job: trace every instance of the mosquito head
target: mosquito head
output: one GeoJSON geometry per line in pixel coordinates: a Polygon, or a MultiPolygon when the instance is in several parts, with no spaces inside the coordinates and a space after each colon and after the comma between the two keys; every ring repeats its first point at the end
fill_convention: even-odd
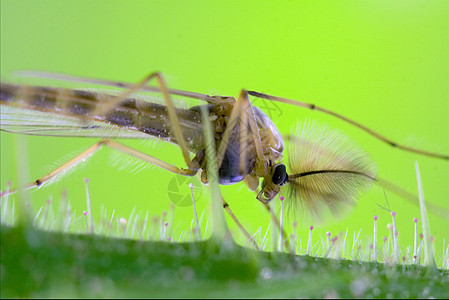
{"type": "Polygon", "coordinates": [[[271,172],[264,179],[262,183],[262,190],[258,193],[257,198],[260,202],[266,203],[270,202],[280,191],[280,187],[287,183],[288,179],[288,175],[286,171],[286,168],[284,164],[276,164],[271,168],[271,172]]]}

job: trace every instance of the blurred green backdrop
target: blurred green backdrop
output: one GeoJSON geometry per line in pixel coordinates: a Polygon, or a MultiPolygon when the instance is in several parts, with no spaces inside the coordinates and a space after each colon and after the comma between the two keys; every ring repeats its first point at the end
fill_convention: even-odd
{"type": "MultiPolygon", "coordinates": [[[[449,154],[449,2],[416,0],[391,1],[227,1],[224,6],[214,1],[38,1],[2,0],[1,5],[1,80],[26,83],[32,80],[13,77],[13,71],[25,69],[51,71],[82,76],[136,82],[151,71],[162,71],[170,87],[205,93],[237,96],[241,88],[245,88],[314,103],[359,121],[398,142],[429,150],[449,154]]],[[[83,177],[89,177],[94,215],[103,205],[110,213],[114,208],[118,217],[127,217],[135,205],[138,212],[158,215],[169,208],[168,185],[175,175],[155,167],[136,172],[115,167],[127,161],[108,150],[102,150],[58,183],[33,193],[34,206],[39,207],[51,194],[56,200],[63,189],[67,189],[69,198],[79,213],[86,209],[83,177]]],[[[296,122],[309,118],[339,129],[364,148],[378,164],[379,176],[391,181],[413,193],[417,193],[414,162],[419,161],[426,200],[449,209],[449,162],[407,153],[391,148],[353,127],[327,115],[284,105],[274,106],[259,100],[254,104],[267,111],[281,132],[288,133],[296,122]]],[[[386,205],[384,190],[374,186],[358,203],[356,207],[342,216],[324,220],[314,233],[322,235],[328,230],[335,234],[348,229],[352,241],[352,231],[362,229],[362,239],[372,235],[372,215],[379,215],[379,239],[388,233],[385,225],[391,222],[391,215],[376,204],[386,205]]],[[[30,178],[37,178],[94,143],[93,139],[75,138],[27,137],[30,178]]],[[[250,190],[242,183],[222,188],[223,195],[243,224],[253,233],[261,226],[264,233],[269,223],[269,217],[250,190]]],[[[419,208],[385,191],[391,208],[397,212],[400,245],[402,250],[413,243],[413,217],[419,217],[419,208]]],[[[10,180],[17,181],[14,135],[1,132],[1,188],[10,180]]],[[[159,143],[155,146],[144,146],[140,141],[126,143],[177,165],[183,165],[180,151],[176,146],[159,143]]],[[[436,255],[441,255],[448,228],[448,221],[430,214],[430,227],[437,249],[436,255]]],[[[175,209],[175,223],[188,228],[193,216],[191,207],[175,209]]],[[[208,208],[207,190],[204,186],[197,206],[200,213],[208,208]]],[[[300,235],[305,239],[311,219],[299,218],[300,235]]],[[[186,185],[181,192],[189,193],[186,185]]]]}

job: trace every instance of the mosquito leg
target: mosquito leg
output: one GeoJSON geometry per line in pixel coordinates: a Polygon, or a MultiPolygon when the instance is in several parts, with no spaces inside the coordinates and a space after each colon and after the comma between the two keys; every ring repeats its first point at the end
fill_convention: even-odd
{"type": "Polygon", "coordinates": [[[231,210],[228,203],[225,202],[223,198],[222,199],[223,207],[229,215],[233,220],[243,234],[244,234],[248,241],[250,241],[256,250],[258,250],[258,246],[254,239],[245,229],[231,210]]]}
{"type": "MultiPolygon", "coordinates": [[[[417,196],[398,186],[393,183],[381,178],[376,177],[375,182],[380,186],[386,189],[399,196],[403,199],[414,205],[419,207],[419,200],[417,196]]],[[[446,208],[435,204],[428,201],[426,201],[426,209],[432,213],[448,221],[449,219],[449,210],[446,208]]]]}
{"type": "MultiPolygon", "coordinates": [[[[260,135],[257,126],[253,110],[251,104],[249,100],[247,91],[243,90],[237,100],[237,103],[241,103],[242,109],[242,120],[246,120],[246,116],[251,130],[252,140],[255,145],[257,157],[259,162],[265,163],[266,161],[264,156],[263,151],[260,135]]],[[[281,230],[280,224],[279,220],[274,212],[267,203],[262,203],[270,214],[273,221],[280,230],[281,230]]],[[[259,167],[259,172],[266,172],[267,165],[260,164],[262,165],[256,166],[256,168],[259,167]]],[[[246,142],[246,131],[242,136],[242,130],[241,132],[241,138],[246,142]]],[[[289,248],[289,242],[290,241],[286,240],[286,247],[289,248]]],[[[287,236],[283,228],[282,227],[283,236],[287,236]]]]}
{"type": "MultiPolygon", "coordinates": [[[[215,180],[212,180],[212,191],[213,196],[217,197],[219,195],[223,207],[233,220],[240,230],[244,235],[253,245],[257,250],[258,247],[251,235],[247,232],[232,212],[228,204],[224,200],[221,194],[220,190],[218,186],[218,170],[221,164],[221,162],[217,168],[213,162],[217,161],[217,157],[215,147],[212,128],[208,113],[206,108],[202,106],[202,114],[204,126],[204,130],[205,138],[207,142],[205,146],[205,153],[207,158],[211,163],[208,164],[207,168],[210,173],[215,180]],[[218,192],[218,195],[215,193],[218,192]]],[[[239,105],[235,105],[230,112],[235,114],[237,110],[239,105]]],[[[213,210],[216,210],[214,203],[212,206],[213,210]]],[[[229,231],[226,227],[223,231],[229,231]]],[[[215,224],[218,226],[224,226],[219,224],[215,224]]],[[[233,119],[235,120],[235,116],[233,119]]]]}
{"type": "Polygon", "coordinates": [[[100,105],[93,111],[91,113],[92,116],[100,115],[104,115],[106,114],[114,108],[118,106],[124,99],[130,96],[138,91],[156,76],[157,73],[152,73],[148,75],[138,83],[130,86],[129,87],[128,89],[117,96],[112,98],[109,98],[107,102],[105,102],[100,105]]]}
{"type": "Polygon", "coordinates": [[[239,156],[240,156],[239,161],[239,168],[241,173],[244,174],[246,170],[247,166],[247,152],[246,150],[250,141],[248,141],[247,127],[248,117],[247,113],[244,112],[247,111],[247,107],[243,107],[242,112],[239,119],[240,123],[239,132],[240,137],[239,140],[240,147],[239,156]]]}
{"type": "MultiPolygon", "coordinates": [[[[58,167],[54,170],[48,174],[26,185],[24,189],[28,189],[38,187],[47,182],[59,174],[70,168],[74,166],[78,163],[82,161],[94,153],[101,148],[102,142],[98,142],[93,145],[86,150],[69,161],[58,167]]],[[[11,189],[0,193],[0,198],[8,194],[16,193],[17,189],[11,189]]]]}
{"type": "MultiPolygon", "coordinates": [[[[250,127],[250,131],[252,136],[251,139],[254,144],[257,158],[256,162],[258,162],[255,167],[255,171],[257,175],[261,176],[265,176],[267,171],[267,162],[265,158],[261,139],[258,127],[257,128],[256,120],[253,109],[248,96],[248,92],[246,90],[242,90],[236,102],[241,102],[242,112],[242,119],[245,125],[247,121],[250,127]]],[[[244,139],[246,142],[246,131],[242,136],[241,134],[241,139],[244,139]]],[[[246,130],[246,124],[245,127],[246,130]]]]}
{"type": "Polygon", "coordinates": [[[248,94],[258,98],[263,99],[289,104],[313,110],[321,111],[322,112],[333,116],[346,122],[351,124],[360,129],[366,132],[377,139],[393,147],[398,148],[402,150],[426,156],[447,160],[449,160],[449,155],[427,151],[399,144],[389,139],[369,128],[355,121],[335,112],[326,109],[315,105],[286,98],[279,97],[257,92],[253,91],[248,91],[248,94]]]}
{"type": "MultiPolygon", "coordinates": [[[[81,162],[101,148],[104,145],[130,155],[146,162],[157,166],[173,173],[185,176],[192,176],[196,174],[199,168],[185,169],[177,168],[177,167],[151,156],[117,142],[109,140],[103,140],[96,143],[66,163],[60,166],[48,174],[26,185],[25,189],[39,187],[53,178],[79,163],[81,162]]],[[[0,198],[8,194],[16,193],[16,189],[11,189],[0,193],[0,198]]]]}
{"type": "MultiPolygon", "coordinates": [[[[262,171],[257,172],[262,176],[266,176],[266,161],[263,153],[263,149],[253,110],[246,91],[242,90],[237,99],[236,103],[232,109],[229,120],[224,131],[220,142],[218,146],[217,157],[217,166],[220,168],[226,151],[227,149],[231,133],[238,123],[241,127],[239,132],[241,145],[240,144],[240,149],[245,149],[244,146],[247,146],[249,141],[246,130],[248,124],[251,132],[251,140],[254,144],[255,150],[256,150],[257,162],[259,166],[263,166],[262,171]]],[[[244,151],[240,151],[240,168],[246,165],[246,157],[244,151]]],[[[262,169],[256,165],[257,170],[262,169]]]]}
{"type": "Polygon", "coordinates": [[[187,147],[185,139],[183,135],[182,130],[175,106],[171,98],[167,87],[164,79],[161,73],[155,72],[157,73],[152,73],[147,76],[137,84],[133,86],[123,93],[116,98],[106,104],[99,107],[98,111],[93,113],[95,116],[97,112],[100,115],[107,113],[110,109],[114,107],[119,103],[125,98],[131,95],[139,90],[146,85],[154,78],[156,79],[159,89],[163,96],[166,105],[171,127],[174,135],[181,150],[183,156],[186,163],[189,168],[193,166],[190,157],[190,153],[187,147]]]}
{"type": "Polygon", "coordinates": [[[238,121],[239,121],[240,107],[240,102],[237,102],[232,109],[231,112],[229,119],[226,125],[226,127],[221,137],[216,156],[217,164],[217,169],[220,169],[221,166],[228,146],[230,136],[232,131],[235,127],[236,126],[238,121]]]}
{"type": "Polygon", "coordinates": [[[105,115],[112,109],[118,105],[126,98],[140,90],[149,83],[152,79],[156,79],[158,86],[158,88],[162,94],[166,105],[172,131],[176,139],[186,163],[189,168],[193,166],[192,162],[190,158],[190,153],[187,147],[185,139],[183,135],[182,130],[175,106],[172,100],[164,79],[161,73],[156,72],[148,75],[138,83],[132,86],[127,90],[116,97],[112,98],[100,106],[90,114],[94,116],[99,115],[105,115]]]}
{"type": "MultiPolygon", "coordinates": [[[[240,124],[241,127],[247,128],[247,121],[251,130],[251,139],[256,149],[257,160],[262,164],[258,167],[263,167],[263,172],[266,172],[266,165],[262,165],[266,162],[263,152],[263,148],[262,145],[253,110],[246,91],[242,90],[233,109],[232,109],[230,117],[218,149],[217,158],[218,167],[220,167],[229,141],[229,136],[238,121],[244,124],[240,124]]],[[[240,149],[246,149],[241,146],[246,145],[248,141],[246,130],[244,132],[240,127],[240,140],[242,142],[240,149]]],[[[263,203],[270,214],[277,227],[280,228],[280,223],[277,217],[267,204],[263,203]]],[[[246,156],[242,156],[240,152],[240,167],[242,166],[241,161],[246,160],[246,156]]],[[[287,239],[286,244],[289,249],[289,243],[287,239]]],[[[284,231],[282,236],[287,236],[284,231]]],[[[224,204],[224,209],[228,206],[224,204]]]]}
{"type": "Polygon", "coordinates": [[[187,166],[190,168],[192,167],[192,162],[190,158],[190,153],[187,147],[185,138],[184,137],[178,116],[176,112],[175,106],[169,94],[165,81],[161,73],[154,73],[159,87],[165,101],[169,118],[171,128],[180,148],[187,166]]]}
{"type": "Polygon", "coordinates": [[[141,152],[137,150],[122,144],[111,140],[105,140],[101,142],[109,147],[130,155],[141,160],[157,166],[161,168],[176,174],[186,176],[194,176],[198,172],[199,168],[197,167],[187,169],[179,168],[173,165],[169,164],[164,161],[158,159],[147,154],[141,152]]]}

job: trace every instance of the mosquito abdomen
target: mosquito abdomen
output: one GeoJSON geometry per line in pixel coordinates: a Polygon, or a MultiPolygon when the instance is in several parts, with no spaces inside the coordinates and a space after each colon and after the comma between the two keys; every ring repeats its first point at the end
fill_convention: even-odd
{"type": "Polygon", "coordinates": [[[19,108],[45,112],[61,114],[80,117],[88,115],[98,103],[95,93],[86,92],[74,90],[43,87],[34,87],[8,84],[2,83],[0,91],[0,100],[2,105],[8,105],[19,108]]]}
{"type": "MultiPolygon", "coordinates": [[[[136,130],[173,143],[177,143],[176,139],[172,133],[167,108],[163,105],[142,100],[127,98],[121,101],[119,105],[103,115],[96,114],[96,109],[111,98],[118,96],[89,91],[57,88],[26,86],[2,83],[0,87],[0,104],[27,110],[40,111],[45,113],[54,114],[55,117],[64,116],[78,119],[83,122],[87,123],[91,121],[105,123],[129,130],[136,130]]],[[[202,131],[201,116],[199,112],[195,110],[176,108],[182,130],[189,149],[195,153],[204,145],[202,131]]]]}

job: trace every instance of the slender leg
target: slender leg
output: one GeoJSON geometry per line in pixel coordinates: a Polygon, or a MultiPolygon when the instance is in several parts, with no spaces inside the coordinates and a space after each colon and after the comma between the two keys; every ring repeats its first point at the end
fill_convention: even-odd
{"type": "Polygon", "coordinates": [[[331,115],[348,123],[349,123],[366,132],[377,139],[389,145],[400,149],[406,151],[422,155],[441,159],[445,160],[449,160],[449,155],[427,151],[399,144],[389,139],[369,128],[355,121],[337,113],[315,105],[286,98],[279,97],[253,91],[249,91],[248,94],[258,98],[263,99],[280,102],[322,112],[331,115]]]}
{"type": "MultiPolygon", "coordinates": [[[[103,145],[119,151],[156,166],[160,167],[175,174],[186,176],[193,176],[197,173],[198,169],[182,169],[167,163],[163,161],[117,142],[110,140],[103,140],[96,143],[66,163],[57,168],[48,174],[27,185],[26,189],[40,186],[44,184],[70,168],[83,161],[100,149],[103,145]]],[[[237,218],[232,212],[227,203],[222,198],[223,207],[231,217],[238,227],[253,245],[257,249],[258,249],[257,245],[251,235],[246,231],[237,218]]],[[[16,189],[8,189],[0,194],[0,198],[8,194],[16,193],[16,189]]]]}
{"type": "Polygon", "coordinates": [[[92,113],[93,116],[98,115],[104,115],[108,113],[111,109],[115,107],[126,98],[138,91],[144,86],[148,84],[154,77],[158,84],[158,86],[163,96],[167,109],[170,122],[171,129],[179,145],[183,156],[186,163],[189,168],[194,167],[190,158],[190,153],[187,147],[178,116],[177,115],[175,106],[170,96],[165,82],[161,73],[151,73],[142,80],[137,84],[131,87],[120,95],[101,105],[94,111],[92,113]]]}
{"type": "MultiPolygon", "coordinates": [[[[74,166],[78,163],[84,160],[91,155],[101,148],[102,142],[98,142],[69,161],[58,167],[52,171],[48,174],[26,185],[25,189],[33,188],[34,187],[38,187],[52,179],[59,174],[65,171],[74,166]]],[[[0,198],[8,194],[14,193],[18,190],[14,189],[10,189],[0,193],[0,198]]]]}
{"type": "Polygon", "coordinates": [[[238,101],[234,106],[232,110],[228,121],[226,125],[226,128],[223,133],[219,144],[216,156],[217,164],[217,169],[220,169],[221,166],[223,161],[224,156],[228,146],[230,136],[232,131],[235,127],[237,124],[238,120],[238,116],[240,112],[240,104],[238,101]]]}
{"type": "MultiPolygon", "coordinates": [[[[376,177],[375,182],[380,186],[386,189],[399,196],[403,199],[414,205],[419,207],[419,200],[417,196],[398,186],[393,183],[381,178],[376,177]]],[[[440,206],[430,202],[426,200],[426,209],[432,213],[446,220],[449,220],[449,209],[440,206]]]]}
{"type": "MultiPolygon", "coordinates": [[[[257,175],[261,176],[265,176],[267,172],[268,165],[264,155],[264,151],[261,139],[257,125],[256,120],[252,106],[249,100],[248,94],[246,90],[242,90],[237,100],[239,102],[242,104],[242,115],[244,115],[243,124],[246,124],[246,119],[251,129],[250,131],[252,136],[251,139],[254,143],[257,157],[255,169],[257,175]]],[[[246,134],[245,136],[240,138],[245,138],[246,142],[246,134]]]]}
{"type": "Polygon", "coordinates": [[[222,199],[223,207],[233,220],[236,224],[240,230],[251,243],[254,247],[254,248],[258,250],[258,246],[253,237],[247,232],[243,226],[236,217],[231,210],[228,203],[225,202],[223,198],[222,199]]]}
{"type": "MultiPolygon", "coordinates": [[[[266,172],[265,158],[263,152],[261,140],[255,119],[254,113],[246,91],[242,90],[233,109],[232,109],[230,118],[227,125],[218,149],[217,158],[218,167],[220,167],[229,141],[229,137],[233,129],[240,120],[240,149],[246,149],[242,146],[246,146],[248,141],[254,143],[256,149],[257,161],[259,161],[259,168],[263,168],[261,172],[266,172]],[[247,124],[249,125],[251,133],[250,140],[248,140],[246,133],[247,124]],[[242,127],[245,129],[242,132],[242,127]]],[[[280,228],[280,222],[275,214],[266,203],[263,203],[270,214],[277,227],[280,228]]],[[[242,166],[241,162],[247,158],[241,154],[245,151],[240,151],[240,167],[242,166]]],[[[241,229],[249,240],[251,236],[241,228],[241,229]]],[[[287,248],[289,248],[289,244],[287,239],[287,248]]],[[[287,236],[284,231],[282,236],[287,236]]],[[[228,206],[224,203],[224,209],[228,206]]],[[[238,221],[234,220],[239,226],[238,221]]]]}
{"type": "MultiPolygon", "coordinates": [[[[114,141],[108,140],[103,140],[96,143],[66,163],[60,166],[48,174],[28,184],[25,188],[27,189],[40,186],[72,167],[81,162],[101,148],[104,145],[130,155],[154,165],[155,165],[173,173],[185,176],[192,176],[196,174],[198,170],[196,169],[180,169],[163,161],[129,147],[114,141]]],[[[0,197],[16,192],[16,189],[11,189],[0,193],[0,197]]]]}
{"type": "Polygon", "coordinates": [[[105,140],[100,143],[103,143],[109,147],[130,155],[149,163],[176,174],[186,176],[194,176],[198,172],[198,168],[191,168],[187,169],[179,168],[149,155],[141,152],[132,148],[111,140],[105,140]]]}
{"type": "MultiPolygon", "coordinates": [[[[256,169],[263,169],[258,173],[262,176],[266,175],[266,162],[262,145],[253,110],[246,91],[242,90],[237,99],[237,102],[232,109],[228,123],[218,146],[217,157],[217,165],[220,169],[229,142],[230,136],[234,128],[239,124],[241,127],[239,132],[241,145],[240,144],[240,149],[246,149],[242,147],[248,145],[249,140],[254,144],[256,152],[256,169]],[[250,140],[248,139],[246,130],[249,124],[251,135],[250,140]]],[[[240,167],[244,166],[246,158],[240,150],[240,159],[241,157],[240,167]]]]}
{"type": "Polygon", "coordinates": [[[156,77],[157,73],[151,73],[144,78],[138,83],[131,86],[126,90],[117,96],[112,98],[109,98],[107,102],[105,102],[100,105],[93,111],[91,113],[92,116],[100,115],[104,115],[106,114],[112,109],[117,106],[126,98],[137,92],[140,88],[144,86],[155,77],[156,77]]]}

